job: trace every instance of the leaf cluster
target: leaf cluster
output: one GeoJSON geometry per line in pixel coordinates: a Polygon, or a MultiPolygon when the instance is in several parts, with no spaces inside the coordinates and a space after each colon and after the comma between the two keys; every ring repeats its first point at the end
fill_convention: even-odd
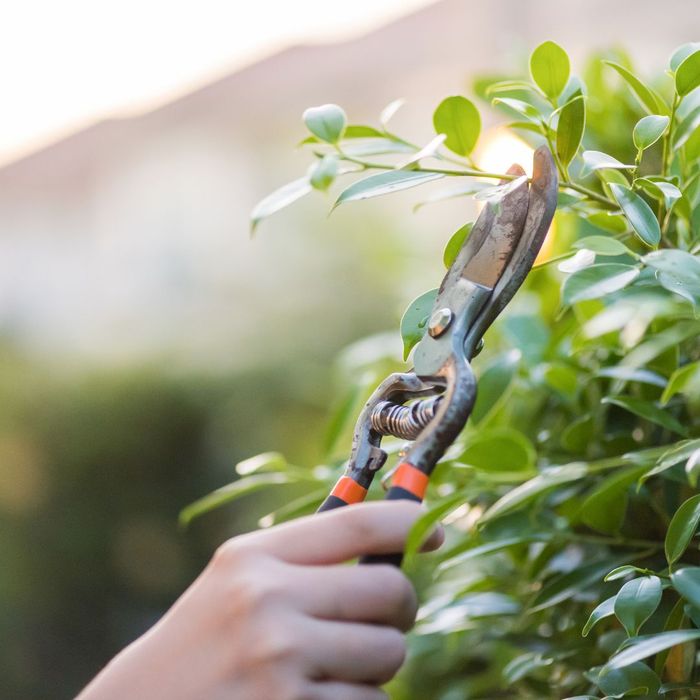
{"type": "MultiPolygon", "coordinates": [[[[560,195],[553,252],[534,269],[524,290],[488,334],[485,352],[478,358],[479,396],[468,425],[433,474],[427,512],[408,542],[406,562],[426,600],[412,644],[411,662],[393,687],[396,698],[512,697],[541,698],[698,697],[700,620],[700,493],[700,317],[700,44],[687,44],[675,51],[655,81],[641,79],[624,53],[597,55],[575,76],[565,49],[548,40],[531,53],[528,76],[477,82],[477,93],[509,119],[508,127],[532,145],[549,144],[560,175],[560,195]],[[437,519],[448,522],[448,545],[431,557],[416,557],[423,538],[437,519]]],[[[439,181],[455,180],[449,188],[432,193],[421,205],[458,197],[490,198],[494,187],[513,176],[485,171],[472,159],[481,135],[481,117],[476,102],[462,95],[446,97],[434,110],[434,137],[420,145],[394,133],[389,124],[401,101],[389,104],[376,125],[353,125],[336,104],[312,108],[304,116],[313,163],[307,174],[270,195],[252,213],[253,224],[315,190],[327,191],[340,182],[333,207],[439,181]]],[[[277,454],[260,460],[251,474],[187,512],[185,518],[267,484],[310,480],[309,494],[265,518],[266,525],[313,509],[341,469],[356,414],[376,382],[390,370],[405,367],[391,352],[375,349],[347,372],[352,378],[330,424],[327,463],[311,470],[288,466],[277,454]]],[[[410,303],[400,325],[406,356],[423,335],[435,292],[431,289],[410,303]]],[[[462,221],[455,234],[446,237],[444,263],[449,267],[472,226],[462,221]]]]}

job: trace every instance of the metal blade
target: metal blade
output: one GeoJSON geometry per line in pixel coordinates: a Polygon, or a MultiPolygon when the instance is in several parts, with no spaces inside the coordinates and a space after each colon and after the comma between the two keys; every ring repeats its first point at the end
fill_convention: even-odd
{"type": "MultiPolygon", "coordinates": [[[[461,277],[485,287],[493,288],[501,276],[517,245],[522,233],[528,209],[528,179],[523,175],[503,185],[498,198],[489,200],[477,220],[469,237],[463,246],[443,282],[441,290],[454,283],[461,277]]],[[[519,170],[512,174],[519,174],[523,171],[519,170]]]]}
{"type": "Polygon", "coordinates": [[[530,188],[526,222],[517,249],[507,265],[490,298],[470,329],[465,345],[466,356],[471,357],[477,344],[487,329],[512,298],[523,283],[533,264],[548,231],[557,206],[558,182],[557,170],[552,156],[547,146],[541,146],[535,152],[533,160],[533,176],[530,188]]]}

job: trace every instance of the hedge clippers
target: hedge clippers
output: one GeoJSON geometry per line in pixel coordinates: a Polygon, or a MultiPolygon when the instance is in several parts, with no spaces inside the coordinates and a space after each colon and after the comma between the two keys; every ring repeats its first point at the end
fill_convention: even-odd
{"type": "MultiPolygon", "coordinates": [[[[530,181],[517,163],[508,170],[513,180],[502,184],[496,197],[489,199],[443,280],[427,324],[427,331],[414,350],[414,369],[405,373],[394,373],[381,382],[361,411],[354,430],[351,454],[345,471],[321,506],[319,512],[363,501],[375,475],[385,463],[388,454],[381,448],[382,437],[389,435],[413,442],[391,475],[385,498],[422,502],[432,470],[462,430],[471,413],[476,399],[477,382],[469,361],[480,351],[484,333],[519,289],[531,268],[544,240],[556,209],[558,188],[557,171],[550,151],[544,145],[534,153],[533,176],[530,181]]],[[[361,561],[401,564],[402,554],[366,557],[361,561]]]]}

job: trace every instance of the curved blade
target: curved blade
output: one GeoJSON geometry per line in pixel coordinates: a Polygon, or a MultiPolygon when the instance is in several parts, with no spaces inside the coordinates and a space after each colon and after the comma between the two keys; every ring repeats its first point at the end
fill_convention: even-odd
{"type": "Polygon", "coordinates": [[[456,283],[460,277],[485,287],[493,288],[501,277],[521,237],[528,209],[528,185],[526,176],[522,176],[504,185],[497,199],[489,200],[474,225],[473,229],[443,281],[439,292],[456,283]]]}
{"type": "Polygon", "coordinates": [[[492,294],[471,326],[465,344],[466,357],[471,357],[477,344],[490,325],[510,301],[524,281],[532,266],[545,238],[556,210],[558,190],[558,179],[556,167],[550,151],[546,146],[541,146],[535,152],[533,159],[533,174],[529,194],[529,202],[524,229],[516,248],[494,289],[492,294]]]}

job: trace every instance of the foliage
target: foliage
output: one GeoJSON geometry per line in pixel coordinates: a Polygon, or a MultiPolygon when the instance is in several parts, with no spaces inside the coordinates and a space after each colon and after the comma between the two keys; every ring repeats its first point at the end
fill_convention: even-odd
{"type": "MultiPolygon", "coordinates": [[[[477,81],[477,93],[513,119],[508,126],[533,145],[548,143],[559,169],[561,191],[554,244],[559,254],[539,263],[511,308],[488,333],[485,353],[476,361],[480,391],[477,406],[463,434],[435,470],[427,501],[429,510],[409,544],[406,564],[426,600],[413,639],[408,667],[391,687],[395,698],[589,698],[637,696],[699,697],[700,577],[698,476],[700,472],[700,324],[700,53],[698,44],[683,46],[673,54],[664,74],[650,83],[639,78],[625,54],[594,56],[580,77],[572,75],[568,54],[551,41],[532,52],[529,78],[477,81]],[[436,555],[413,557],[428,522],[447,517],[449,543],[436,555]]],[[[512,179],[510,174],[483,172],[471,158],[482,127],[474,101],[453,95],[438,105],[433,121],[438,134],[422,147],[392,132],[387,123],[400,104],[391,103],[377,126],[347,125],[344,110],[330,104],[307,111],[305,119],[312,134],[303,142],[317,159],[311,174],[269,196],[253,216],[255,222],[299,197],[359,171],[361,176],[337,195],[334,206],[443,180],[456,180],[459,186],[432,194],[428,201],[467,196],[489,197],[489,182],[512,179]]],[[[264,519],[267,524],[311,510],[342,467],[352,421],[376,380],[402,363],[381,351],[350,364],[347,394],[330,426],[328,463],[307,473],[316,483],[308,495],[264,519]]],[[[406,352],[422,337],[431,292],[411,302],[400,326],[406,352]]],[[[260,460],[260,470],[274,470],[278,480],[299,480],[299,470],[276,460],[260,460]]],[[[446,264],[470,229],[463,224],[447,245],[446,264]]]]}

